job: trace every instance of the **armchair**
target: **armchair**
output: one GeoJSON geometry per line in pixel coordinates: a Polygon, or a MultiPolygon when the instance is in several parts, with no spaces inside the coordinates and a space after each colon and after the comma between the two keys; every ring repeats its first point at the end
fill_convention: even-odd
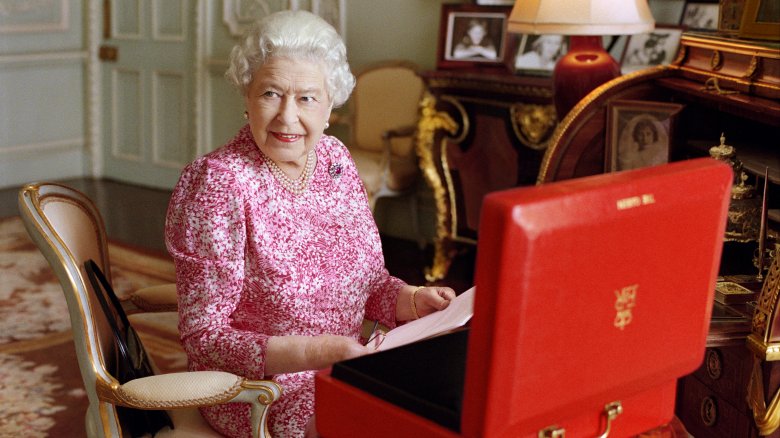
{"type": "Polygon", "coordinates": [[[121,385],[108,371],[116,357],[116,346],[107,321],[98,304],[84,271],[84,261],[94,259],[110,280],[109,257],[103,220],[94,204],[83,194],[66,186],[49,183],[39,183],[26,185],[19,191],[19,210],[26,229],[53,269],[62,286],[69,310],[74,341],[80,370],[89,401],[85,420],[88,437],[122,437],[124,429],[117,416],[116,405],[140,409],[166,409],[173,420],[174,430],[164,429],[156,436],[220,436],[209,427],[196,408],[231,402],[250,403],[255,437],[265,437],[269,435],[265,424],[269,406],[280,397],[282,389],[278,384],[270,380],[254,381],[225,372],[186,372],[157,375],[133,380],[121,385]]]}
{"type": "MultiPolygon", "coordinates": [[[[350,137],[348,147],[367,191],[372,212],[378,199],[385,196],[397,196],[410,192],[420,172],[417,163],[414,141],[419,112],[419,103],[424,87],[415,65],[405,61],[388,61],[369,66],[357,74],[357,82],[349,103],[350,114],[346,120],[335,119],[334,123],[343,123],[349,125],[350,137]]],[[[416,215],[416,197],[412,196],[413,214],[416,215]]],[[[415,215],[414,225],[418,226],[415,215]]]]}

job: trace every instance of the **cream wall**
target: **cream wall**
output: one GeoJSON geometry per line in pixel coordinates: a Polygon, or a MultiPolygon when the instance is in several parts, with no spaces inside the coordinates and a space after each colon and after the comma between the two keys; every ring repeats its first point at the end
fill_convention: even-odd
{"type": "Polygon", "coordinates": [[[88,56],[85,41],[85,11],[80,0],[43,0],[38,2],[7,2],[0,16],[0,187],[14,186],[29,181],[46,178],[59,178],[84,175],[86,168],[86,90],[84,81],[88,56]]]}

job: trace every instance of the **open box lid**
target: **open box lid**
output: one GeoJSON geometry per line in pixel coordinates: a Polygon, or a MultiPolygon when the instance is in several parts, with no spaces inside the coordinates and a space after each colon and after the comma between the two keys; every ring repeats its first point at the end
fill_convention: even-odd
{"type": "MultiPolygon", "coordinates": [[[[674,380],[697,369],[703,358],[724,234],[732,175],[730,167],[708,157],[633,171],[608,174],[488,194],[482,206],[477,257],[475,306],[468,346],[461,432],[466,436],[527,436],[554,424],[567,429],[567,436],[593,435],[605,426],[599,415],[608,402],[626,400],[659,387],[674,388],[674,380]],[[582,431],[568,429],[582,425],[581,417],[594,428],[582,431]]],[[[671,420],[674,393],[672,389],[670,406],[660,407],[661,413],[647,412],[657,408],[636,403],[623,411],[625,417],[668,415],[671,420]]],[[[638,432],[658,418],[651,418],[648,423],[614,420],[613,435],[638,432]]]]}

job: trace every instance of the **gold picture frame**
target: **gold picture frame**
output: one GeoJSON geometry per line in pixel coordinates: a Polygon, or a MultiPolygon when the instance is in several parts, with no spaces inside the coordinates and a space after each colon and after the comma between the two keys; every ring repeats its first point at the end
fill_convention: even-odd
{"type": "Polygon", "coordinates": [[[738,35],[741,38],[747,38],[767,40],[780,41],[780,3],[776,0],[746,0],[738,35]]]}

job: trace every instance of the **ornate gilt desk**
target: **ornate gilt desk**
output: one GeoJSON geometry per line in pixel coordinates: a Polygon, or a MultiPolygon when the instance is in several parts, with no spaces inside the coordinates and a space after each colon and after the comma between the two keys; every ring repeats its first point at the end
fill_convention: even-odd
{"type": "Polygon", "coordinates": [[[543,155],[556,124],[550,79],[541,77],[521,77],[508,74],[488,74],[458,71],[432,71],[422,73],[427,89],[421,104],[422,112],[418,127],[417,150],[425,179],[433,191],[437,216],[433,263],[426,271],[426,279],[432,282],[445,278],[457,250],[456,244],[475,244],[482,198],[488,192],[535,183],[543,155]]]}

